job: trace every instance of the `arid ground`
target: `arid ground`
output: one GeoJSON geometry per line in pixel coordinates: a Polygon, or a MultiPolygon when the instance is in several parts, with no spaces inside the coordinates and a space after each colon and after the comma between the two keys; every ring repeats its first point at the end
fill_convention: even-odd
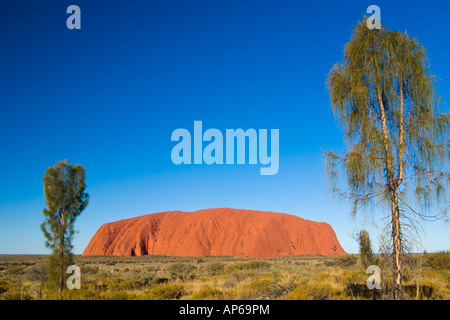
{"type": "MultiPolygon", "coordinates": [[[[181,257],[158,256],[124,257],[100,256],[87,257],[75,256],[73,261],[81,269],[81,289],[65,290],[61,293],[49,287],[47,283],[46,263],[48,255],[0,255],[0,300],[17,299],[128,299],[228,299],[232,300],[249,299],[253,300],[266,299],[388,299],[390,276],[380,257],[376,258],[381,269],[382,284],[380,290],[368,290],[366,282],[369,276],[358,255],[343,254],[337,257],[305,256],[288,256],[276,258],[240,258],[227,256],[181,257]]],[[[450,299],[450,252],[427,253],[408,256],[413,267],[404,267],[403,273],[406,296],[410,299],[450,299]]]]}

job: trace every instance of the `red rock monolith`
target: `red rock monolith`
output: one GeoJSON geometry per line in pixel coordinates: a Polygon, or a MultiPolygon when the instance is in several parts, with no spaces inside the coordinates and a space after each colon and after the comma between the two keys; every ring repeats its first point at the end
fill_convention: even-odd
{"type": "Polygon", "coordinates": [[[97,231],[84,251],[83,256],[101,255],[122,256],[160,255],[175,256],[203,256],[208,255],[219,256],[223,255],[253,257],[271,257],[295,255],[338,255],[344,252],[331,226],[324,222],[316,222],[304,219],[290,214],[271,212],[224,208],[201,210],[194,212],[171,211],[151,214],[104,224],[97,231]]]}

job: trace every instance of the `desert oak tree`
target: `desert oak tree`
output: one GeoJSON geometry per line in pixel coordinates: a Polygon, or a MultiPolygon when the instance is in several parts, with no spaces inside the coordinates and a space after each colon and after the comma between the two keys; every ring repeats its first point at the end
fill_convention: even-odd
{"type": "Polygon", "coordinates": [[[331,190],[344,198],[352,201],[354,215],[361,209],[380,208],[386,213],[387,249],[393,278],[392,293],[394,299],[402,298],[402,258],[406,250],[417,237],[410,234],[420,230],[420,218],[432,220],[446,217],[448,205],[445,198],[446,189],[450,183],[450,175],[446,170],[450,156],[448,135],[450,119],[449,115],[437,113],[439,99],[435,98],[434,79],[430,72],[424,47],[417,40],[402,32],[395,32],[385,28],[369,30],[363,21],[356,25],[350,41],[345,47],[343,62],[333,66],[327,80],[333,112],[345,132],[347,151],[341,155],[331,151],[326,151],[327,175],[331,190]]]}
{"type": "Polygon", "coordinates": [[[74,234],[74,224],[75,220],[86,207],[88,203],[89,197],[85,190],[86,186],[85,181],[85,171],[83,167],[78,164],[74,166],[66,160],[58,162],[54,166],[47,169],[43,178],[46,207],[43,211],[45,219],[41,226],[46,239],[46,246],[52,250],[49,263],[49,279],[58,285],[60,291],[64,288],[66,268],[72,264],[72,241],[74,234]]]}

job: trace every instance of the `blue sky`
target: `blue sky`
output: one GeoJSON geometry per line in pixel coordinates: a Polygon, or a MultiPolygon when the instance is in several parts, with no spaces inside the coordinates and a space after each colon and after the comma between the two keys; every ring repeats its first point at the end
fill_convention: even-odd
{"type": "MultiPolygon", "coordinates": [[[[338,202],[327,192],[322,151],[330,149],[343,150],[343,135],[333,117],[325,82],[330,68],[342,59],[344,45],[349,41],[353,27],[361,19],[369,5],[376,4],[381,8],[382,24],[393,30],[406,30],[426,47],[432,70],[439,78],[438,95],[443,97],[442,111],[447,111],[450,97],[449,25],[447,19],[450,6],[444,1],[268,1],[197,1],[59,1],[1,1],[0,9],[0,253],[48,253],[40,227],[44,205],[42,178],[46,169],[61,160],[82,164],[86,170],[90,204],[77,220],[74,253],[81,253],[97,229],[104,223],[149,213],[173,210],[191,211],[215,207],[228,207],[283,212],[318,221],[326,221],[333,227],[344,250],[357,253],[357,244],[350,234],[363,228],[368,229],[376,248],[380,222],[375,215],[378,228],[366,217],[351,218],[348,204],[338,202]],[[176,166],[171,161],[171,132],[179,127],[192,131],[194,120],[203,120],[203,128],[232,129],[280,129],[280,171],[274,176],[259,175],[260,165],[204,165],[176,166]],[[74,3],[81,8],[81,30],[68,30],[66,8],[74,3]]],[[[449,250],[450,229],[447,223],[426,223],[422,243],[426,251],[449,250]]]]}

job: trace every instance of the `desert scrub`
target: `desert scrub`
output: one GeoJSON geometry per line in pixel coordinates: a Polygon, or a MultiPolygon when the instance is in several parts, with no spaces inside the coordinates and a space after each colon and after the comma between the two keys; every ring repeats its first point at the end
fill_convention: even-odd
{"type": "Polygon", "coordinates": [[[205,273],[209,276],[216,276],[224,273],[225,268],[225,264],[221,262],[212,262],[205,264],[205,265],[203,269],[205,273]]]}
{"type": "Polygon", "coordinates": [[[85,275],[94,275],[98,273],[99,272],[99,268],[98,266],[82,265],[80,268],[82,274],[85,275]]]}
{"type": "Polygon", "coordinates": [[[450,270],[450,252],[448,251],[439,251],[441,252],[429,253],[425,253],[424,255],[425,265],[434,269],[446,269],[450,270]]]}
{"type": "Polygon", "coordinates": [[[182,280],[193,279],[195,278],[195,273],[196,267],[188,263],[176,262],[171,264],[167,267],[167,271],[170,276],[173,280],[178,279],[182,280]]]}
{"type": "Polygon", "coordinates": [[[1,298],[4,300],[32,300],[32,296],[27,292],[15,291],[11,292],[7,292],[1,295],[1,298]]]}
{"type": "Polygon", "coordinates": [[[48,300],[97,300],[101,299],[101,295],[98,291],[94,291],[87,287],[82,285],[81,289],[71,290],[66,289],[60,292],[53,290],[44,290],[43,295],[43,299],[48,300]]]}
{"type": "Polygon", "coordinates": [[[228,279],[232,282],[236,284],[244,281],[249,282],[256,279],[262,277],[260,276],[268,275],[267,271],[261,271],[249,269],[244,269],[240,270],[235,270],[231,272],[226,271],[225,273],[228,274],[228,279]]]}
{"type": "Polygon", "coordinates": [[[137,295],[133,293],[129,293],[125,291],[120,291],[116,292],[108,292],[102,295],[101,295],[100,299],[103,300],[133,300],[137,299],[137,295]]]}
{"type": "Polygon", "coordinates": [[[205,286],[196,292],[192,294],[191,299],[198,300],[219,300],[224,299],[225,293],[221,290],[217,288],[214,288],[210,286],[205,286]]]}
{"type": "Polygon", "coordinates": [[[333,259],[326,259],[323,261],[324,265],[329,267],[334,266],[336,265],[336,261],[333,259]]]}
{"type": "Polygon", "coordinates": [[[26,266],[18,266],[14,267],[11,267],[7,269],[6,274],[9,275],[21,275],[25,273],[26,266]]]}
{"type": "Polygon", "coordinates": [[[262,279],[255,280],[246,285],[241,289],[240,294],[242,299],[268,299],[280,296],[283,290],[273,279],[266,279],[264,278],[262,279]]]}
{"type": "Polygon", "coordinates": [[[167,284],[159,285],[149,290],[146,290],[140,298],[144,299],[157,300],[169,300],[180,299],[185,293],[184,286],[179,284],[175,284],[167,284]]]}
{"type": "Polygon", "coordinates": [[[297,287],[288,293],[284,298],[290,300],[329,300],[335,297],[340,296],[340,292],[329,284],[325,283],[321,283],[313,284],[308,283],[308,284],[301,285],[297,287]]]}
{"type": "Polygon", "coordinates": [[[0,280],[0,295],[6,292],[10,289],[10,284],[5,280],[0,280]]]}
{"type": "Polygon", "coordinates": [[[337,266],[344,267],[349,267],[354,265],[358,262],[358,258],[355,255],[351,254],[342,254],[338,256],[335,261],[337,266]]]}
{"type": "MultiPolygon", "coordinates": [[[[367,286],[367,282],[368,276],[365,272],[361,271],[350,271],[345,273],[342,277],[342,283],[345,287],[345,294],[350,297],[354,299],[373,299],[379,296],[380,293],[379,290],[369,290],[367,286]]],[[[389,280],[381,276],[381,286],[384,290],[388,290],[388,289],[385,283],[389,280]]]]}
{"type": "Polygon", "coordinates": [[[273,265],[270,262],[261,260],[251,260],[249,261],[240,262],[229,264],[227,265],[225,269],[227,272],[231,272],[237,270],[253,270],[258,269],[263,270],[268,269],[273,265]]]}

